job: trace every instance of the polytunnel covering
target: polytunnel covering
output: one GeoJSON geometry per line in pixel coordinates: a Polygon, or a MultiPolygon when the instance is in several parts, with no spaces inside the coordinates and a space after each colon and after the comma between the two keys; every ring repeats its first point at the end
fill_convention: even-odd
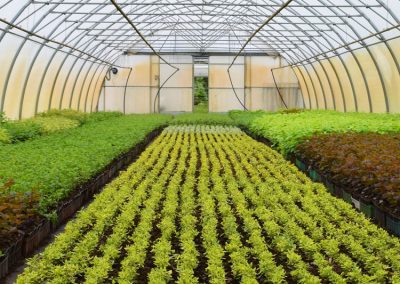
{"type": "MultiPolygon", "coordinates": [[[[3,71],[0,75],[0,110],[13,119],[28,117],[51,108],[72,108],[84,111],[94,111],[98,109],[100,94],[106,77],[112,75],[109,71],[111,67],[127,68],[116,64],[121,55],[151,54],[153,52],[117,9],[119,7],[154,49],[162,54],[204,54],[212,56],[233,56],[238,53],[245,42],[266,20],[285,4],[290,3],[254,36],[243,52],[244,56],[257,55],[281,57],[286,64],[274,66],[278,87],[290,84],[284,80],[287,76],[296,78],[305,108],[320,109],[333,109],[341,111],[400,112],[400,99],[398,93],[400,86],[400,33],[399,28],[400,0],[347,0],[241,1],[231,0],[221,1],[189,0],[179,1],[165,0],[157,1],[147,0],[143,1],[35,0],[1,1],[0,3],[0,60],[3,71]],[[288,74],[283,68],[288,68],[292,74],[288,74]]],[[[246,103],[269,109],[265,103],[251,103],[246,103]]],[[[149,101],[148,110],[156,111],[149,101]]],[[[191,110],[186,105],[182,110],[191,110]]]]}

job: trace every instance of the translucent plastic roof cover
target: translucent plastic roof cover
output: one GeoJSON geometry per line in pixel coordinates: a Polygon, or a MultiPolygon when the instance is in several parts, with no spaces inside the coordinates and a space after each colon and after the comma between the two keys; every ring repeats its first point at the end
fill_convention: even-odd
{"type": "MultiPolygon", "coordinates": [[[[280,54],[293,64],[316,57],[331,56],[342,53],[349,49],[357,49],[363,46],[399,37],[400,0],[295,0],[257,35],[247,47],[245,52],[275,54],[280,54]]],[[[197,52],[201,53],[230,52],[237,52],[251,34],[275,11],[286,1],[272,0],[255,0],[251,1],[233,0],[147,0],[133,1],[117,0],[118,4],[156,50],[163,52],[197,52]]],[[[83,52],[111,63],[123,52],[146,52],[151,51],[116,9],[111,1],[93,0],[18,0],[10,1],[0,0],[0,28],[4,37],[4,30],[56,48],[74,47],[73,52],[83,52]]]]}

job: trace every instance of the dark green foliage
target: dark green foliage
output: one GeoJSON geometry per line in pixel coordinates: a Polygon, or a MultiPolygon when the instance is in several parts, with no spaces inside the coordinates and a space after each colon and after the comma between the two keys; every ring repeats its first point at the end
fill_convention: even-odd
{"type": "Polygon", "coordinates": [[[195,77],[194,80],[194,107],[193,112],[196,113],[208,113],[208,78],[200,77],[195,77]]]}
{"type": "Polygon", "coordinates": [[[7,130],[3,128],[0,128],[0,145],[2,144],[6,144],[11,143],[11,138],[7,130]]]}
{"type": "Polygon", "coordinates": [[[242,126],[249,128],[253,121],[255,119],[262,116],[267,114],[271,114],[271,113],[264,111],[260,110],[256,111],[245,111],[237,110],[233,110],[229,112],[229,116],[235,121],[237,125],[242,126]]]}
{"type": "Polygon", "coordinates": [[[86,122],[86,120],[90,114],[85,113],[78,111],[70,109],[66,109],[60,110],[56,109],[52,109],[47,112],[41,113],[38,114],[37,117],[62,117],[74,120],[79,121],[80,125],[86,122]]]}
{"type": "Polygon", "coordinates": [[[282,109],[278,111],[278,113],[289,114],[293,113],[297,113],[305,111],[304,109],[294,108],[291,108],[287,109],[282,109]]]}
{"type": "Polygon", "coordinates": [[[191,125],[195,124],[200,125],[198,124],[209,125],[235,125],[235,123],[229,116],[225,114],[205,113],[188,113],[186,114],[182,114],[176,115],[170,124],[175,125],[191,125]]]}
{"type": "Polygon", "coordinates": [[[100,112],[86,113],[70,109],[66,109],[60,110],[54,109],[47,112],[38,114],[37,116],[40,117],[62,117],[78,121],[80,125],[81,124],[92,122],[100,121],[108,119],[114,117],[122,116],[123,114],[120,112],[100,112]]]}
{"type": "Polygon", "coordinates": [[[208,102],[203,102],[199,103],[200,104],[194,106],[193,113],[208,113],[208,102]]]}
{"type": "Polygon", "coordinates": [[[32,118],[18,121],[7,121],[2,114],[0,117],[0,143],[4,144],[21,142],[33,139],[43,135],[51,134],[51,133],[63,131],[67,129],[75,128],[87,123],[97,122],[123,115],[119,112],[95,112],[90,114],[68,109],[64,110],[51,110],[47,112],[38,114],[38,115],[32,118]]]}
{"type": "Polygon", "coordinates": [[[0,112],[0,125],[6,121],[6,118],[4,112],[0,112]]]}
{"type": "Polygon", "coordinates": [[[337,183],[346,185],[351,190],[367,197],[375,197],[385,200],[392,206],[400,206],[400,134],[352,133],[346,133],[344,134],[334,134],[315,136],[308,139],[303,143],[297,146],[296,151],[299,155],[337,183]]]}
{"type": "Polygon", "coordinates": [[[207,86],[207,78],[201,77],[196,77],[194,80],[195,87],[194,98],[194,104],[197,105],[208,101],[207,86]]]}
{"type": "Polygon", "coordinates": [[[15,143],[24,141],[32,139],[41,135],[41,126],[37,123],[36,123],[32,120],[28,120],[26,121],[20,121],[4,123],[4,124],[3,128],[7,130],[10,137],[10,143],[15,143]]]}
{"type": "Polygon", "coordinates": [[[88,123],[97,122],[105,120],[116,117],[118,117],[124,115],[120,112],[94,112],[88,115],[87,116],[85,122],[88,123]]]}
{"type": "Polygon", "coordinates": [[[33,188],[37,188],[41,195],[40,206],[41,213],[46,213],[48,209],[67,196],[77,185],[86,181],[108,164],[116,157],[128,150],[143,139],[152,130],[168,122],[171,116],[161,115],[128,115],[94,123],[87,123],[80,127],[71,129],[50,135],[39,137],[27,143],[0,146],[0,156],[8,158],[0,160],[0,174],[6,179],[12,179],[16,182],[12,185],[11,190],[17,192],[29,192],[33,188]]]}
{"type": "Polygon", "coordinates": [[[238,112],[233,113],[234,120],[246,125],[253,133],[268,139],[279,149],[282,154],[286,155],[293,152],[296,146],[307,138],[317,134],[356,132],[362,133],[366,132],[385,133],[400,132],[400,121],[398,115],[388,114],[348,113],[344,113],[333,111],[325,111],[318,110],[314,111],[307,111],[291,113],[270,113],[269,115],[260,113],[256,114],[252,118],[252,113],[238,112]]]}

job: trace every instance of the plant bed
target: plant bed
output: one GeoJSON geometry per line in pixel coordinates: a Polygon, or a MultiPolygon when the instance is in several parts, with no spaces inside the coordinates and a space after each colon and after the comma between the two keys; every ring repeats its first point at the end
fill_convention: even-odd
{"type": "Polygon", "coordinates": [[[276,113],[237,111],[231,112],[230,115],[236,123],[247,128],[254,133],[270,140],[284,156],[288,155],[295,152],[296,146],[314,135],[318,135],[330,133],[345,133],[350,131],[358,133],[364,133],[368,132],[379,133],[396,133],[400,132],[400,122],[397,115],[391,114],[350,113],[344,113],[333,111],[328,111],[314,110],[294,113],[276,113]]]}
{"type": "Polygon", "coordinates": [[[118,175],[120,171],[125,169],[129,161],[134,161],[140,154],[161,132],[164,127],[160,127],[151,132],[139,143],[126,153],[115,159],[107,166],[90,180],[84,184],[78,186],[72,195],[64,201],[59,203],[58,207],[55,210],[57,218],[53,222],[43,217],[34,222],[24,223],[20,225],[21,238],[8,248],[5,249],[5,255],[1,258],[2,262],[0,270],[6,272],[0,279],[5,276],[13,267],[15,263],[20,262],[23,258],[32,254],[51,233],[56,231],[59,227],[67,221],[86,203],[92,198],[95,193],[100,192],[104,185],[108,183],[118,175]],[[7,269],[3,268],[7,265],[7,269]]]}
{"type": "Polygon", "coordinates": [[[23,237],[23,247],[22,254],[23,256],[27,256],[31,254],[34,250],[40,246],[41,242],[49,236],[51,232],[51,223],[49,220],[43,219],[41,223],[38,225],[31,231],[29,233],[25,233],[23,237]]]}
{"type": "Polygon", "coordinates": [[[295,160],[295,164],[302,172],[306,172],[307,170],[307,166],[301,161],[297,159],[295,160]]]}
{"type": "MultiPolygon", "coordinates": [[[[351,204],[358,210],[363,213],[367,217],[372,219],[377,224],[383,228],[396,235],[399,237],[397,225],[399,222],[400,218],[391,214],[390,208],[385,208],[377,201],[372,199],[370,195],[366,196],[363,196],[351,190],[346,186],[337,181],[334,181],[329,175],[323,174],[318,174],[323,171],[313,169],[309,164],[309,162],[305,161],[303,156],[294,154],[289,154],[285,158],[295,164],[297,168],[308,175],[314,181],[322,182],[330,193],[335,196],[342,199],[351,204]],[[387,226],[388,220],[391,222],[391,226],[387,226]]],[[[253,133],[245,127],[241,125],[241,129],[247,134],[254,139],[271,147],[272,142],[265,138],[253,133]]]]}
{"type": "Polygon", "coordinates": [[[400,219],[400,134],[347,133],[345,134],[335,134],[314,136],[302,143],[296,148],[297,156],[311,164],[313,168],[319,169],[324,174],[330,177],[331,181],[342,184],[346,188],[351,189],[351,194],[359,199],[370,201],[376,206],[385,208],[385,211],[400,219]]]}
{"type": "Polygon", "coordinates": [[[71,282],[106,283],[110,282],[123,283],[166,283],[170,282],[195,283],[203,280],[214,283],[390,283],[397,281],[400,268],[400,241],[375,225],[345,202],[332,196],[320,183],[314,183],[294,166],[275,151],[251,138],[235,127],[208,126],[178,126],[166,128],[160,135],[127,170],[105,188],[88,207],[81,211],[74,220],[68,223],[64,231],[41,253],[33,257],[15,283],[71,282]]]}
{"type": "MultiPolygon", "coordinates": [[[[329,178],[322,176],[320,180],[326,187],[331,194],[342,199],[364,214],[367,217],[373,220],[377,224],[391,233],[395,235],[400,237],[400,218],[391,214],[390,208],[386,208],[370,199],[366,199],[366,198],[350,190],[344,186],[333,183],[329,178]]],[[[296,157],[296,161],[300,161],[296,165],[301,171],[302,168],[298,167],[305,164],[300,162],[301,157],[296,157]]],[[[304,171],[309,175],[313,171],[304,171]]]]}
{"type": "Polygon", "coordinates": [[[244,126],[240,126],[240,129],[244,132],[249,136],[258,141],[265,144],[266,145],[270,147],[273,147],[273,143],[268,139],[264,137],[260,136],[256,134],[255,134],[246,127],[244,126]]]}
{"type": "Polygon", "coordinates": [[[389,215],[386,215],[386,227],[394,234],[398,236],[400,236],[400,219],[395,218],[389,215]]]}
{"type": "Polygon", "coordinates": [[[316,182],[317,182],[321,181],[321,177],[317,171],[313,169],[310,169],[309,171],[309,175],[312,180],[316,182]]]}

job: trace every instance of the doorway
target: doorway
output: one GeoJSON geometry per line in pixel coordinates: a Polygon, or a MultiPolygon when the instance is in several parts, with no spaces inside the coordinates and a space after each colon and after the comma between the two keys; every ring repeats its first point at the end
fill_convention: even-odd
{"type": "Polygon", "coordinates": [[[208,81],[208,60],[209,60],[208,56],[197,56],[193,58],[194,69],[193,76],[193,113],[206,113],[209,111],[208,81]]]}

